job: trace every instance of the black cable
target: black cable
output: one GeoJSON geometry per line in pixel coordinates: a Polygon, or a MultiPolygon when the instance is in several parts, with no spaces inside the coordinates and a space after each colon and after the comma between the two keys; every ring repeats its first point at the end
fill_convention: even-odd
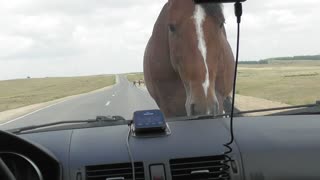
{"type": "MultiPolygon", "coordinates": [[[[234,141],[233,122],[234,113],[235,99],[235,95],[236,89],[235,91],[236,86],[237,74],[238,63],[239,55],[240,34],[240,27],[242,11],[242,5],[240,1],[239,1],[235,3],[235,14],[237,18],[237,39],[236,52],[236,56],[234,74],[233,88],[232,95],[232,103],[230,121],[230,135],[231,137],[229,142],[223,145],[227,148],[227,151],[224,152],[225,155],[229,154],[232,152],[232,148],[230,146],[233,142],[234,141]]],[[[228,155],[229,161],[231,161],[231,159],[228,155]]]]}
{"type": "Polygon", "coordinates": [[[129,157],[131,162],[132,174],[132,179],[135,180],[135,167],[134,160],[130,147],[130,142],[129,142],[132,130],[131,125],[133,123],[129,123],[128,127],[129,127],[128,133],[127,135],[126,144],[129,157]]]}

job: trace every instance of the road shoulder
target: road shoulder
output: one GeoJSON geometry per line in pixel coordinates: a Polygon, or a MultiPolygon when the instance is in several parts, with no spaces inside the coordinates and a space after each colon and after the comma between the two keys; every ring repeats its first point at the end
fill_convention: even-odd
{"type": "Polygon", "coordinates": [[[113,88],[117,83],[116,84],[99,89],[85,93],[69,96],[51,101],[40,103],[22,107],[21,108],[13,109],[5,111],[0,112],[0,125],[7,123],[16,119],[21,118],[28,115],[47,108],[58,104],[69,100],[83,96],[84,96],[102,91],[113,88]]]}

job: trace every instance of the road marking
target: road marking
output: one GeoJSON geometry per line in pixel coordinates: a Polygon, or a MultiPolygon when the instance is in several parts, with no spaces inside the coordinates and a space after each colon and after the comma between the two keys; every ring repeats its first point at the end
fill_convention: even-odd
{"type": "Polygon", "coordinates": [[[39,109],[31,112],[24,115],[11,120],[1,124],[0,125],[1,126],[5,125],[18,120],[30,115],[34,114],[35,113],[51,107],[67,101],[71,99],[66,99],[68,100],[64,100],[50,105],[39,109]]]}
{"type": "Polygon", "coordinates": [[[115,95],[116,94],[111,95],[114,97],[115,95]]]}
{"type": "MultiPolygon", "coordinates": [[[[3,123],[0,123],[0,126],[2,126],[13,122],[28,116],[38,112],[46,109],[59,104],[73,99],[74,98],[70,99],[72,98],[68,99],[52,104],[36,110],[26,114],[13,119],[3,123]]],[[[120,84],[119,80],[119,76],[117,74],[116,79],[116,83],[117,84],[113,85],[113,89],[115,85],[119,85],[120,84]]],[[[85,96],[89,94],[79,94],[80,96],[84,95],[85,96]]],[[[106,106],[107,106],[112,102],[107,102],[106,106]]]]}
{"type": "Polygon", "coordinates": [[[111,101],[109,101],[104,105],[109,106],[111,102],[111,101]]]}

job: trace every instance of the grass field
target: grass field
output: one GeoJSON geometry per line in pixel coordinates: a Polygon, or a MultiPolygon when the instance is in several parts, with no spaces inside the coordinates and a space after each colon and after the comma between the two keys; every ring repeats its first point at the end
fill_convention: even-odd
{"type": "Polygon", "coordinates": [[[314,103],[315,101],[320,99],[320,61],[276,61],[271,64],[243,65],[239,66],[237,85],[236,93],[238,94],[262,98],[283,103],[295,105],[309,103],[314,103]]]}
{"type": "Polygon", "coordinates": [[[139,80],[144,79],[143,73],[129,73],[131,74],[127,74],[127,79],[131,82],[136,81],[134,80],[139,80]]]}
{"type": "MultiPolygon", "coordinates": [[[[287,104],[296,105],[308,103],[313,103],[317,100],[320,100],[320,61],[304,60],[296,60],[292,61],[288,60],[273,60],[271,64],[259,64],[245,65],[243,64],[239,65],[237,84],[236,90],[237,94],[256,97],[287,104]]],[[[143,78],[143,73],[134,73],[127,76],[130,81],[143,78]]]]}
{"type": "MultiPolygon", "coordinates": [[[[256,97],[279,102],[295,105],[309,103],[313,103],[317,100],[320,100],[320,61],[274,61],[270,64],[265,64],[239,65],[236,93],[242,95],[256,97]]],[[[98,76],[71,77],[57,78],[38,78],[0,81],[0,112],[3,111],[33,104],[49,101],[68,96],[87,92],[114,84],[116,78],[112,75],[108,76],[104,75],[98,76]]],[[[129,81],[143,79],[143,73],[132,73],[126,74],[129,81]]]]}
{"type": "Polygon", "coordinates": [[[22,79],[14,80],[0,81],[0,112],[3,111],[16,108],[38,103],[49,101],[64,97],[88,92],[111,85],[115,83],[115,75],[100,75],[98,76],[69,77],[53,78],[40,78],[22,79]]]}

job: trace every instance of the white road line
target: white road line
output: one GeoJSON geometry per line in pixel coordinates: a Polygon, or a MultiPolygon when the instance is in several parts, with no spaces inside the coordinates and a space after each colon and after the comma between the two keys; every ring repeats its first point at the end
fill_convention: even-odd
{"type": "Polygon", "coordinates": [[[71,99],[68,99],[66,100],[52,104],[50,105],[39,109],[24,115],[11,120],[1,124],[0,125],[1,126],[5,125],[18,120],[30,115],[31,115],[35,113],[51,107],[67,101],[71,99]]]}
{"type": "MultiPolygon", "coordinates": [[[[30,115],[31,115],[38,112],[51,107],[67,101],[72,99],[67,99],[62,101],[61,101],[47,106],[36,110],[21,116],[16,118],[3,123],[0,123],[0,126],[2,126],[18,120],[30,115]]],[[[120,84],[119,83],[119,78],[117,74],[116,79],[116,85],[120,84]]],[[[109,100],[106,104],[107,107],[111,102],[109,100]]],[[[111,96],[115,96],[116,92],[114,95],[111,96]]]]}
{"type": "Polygon", "coordinates": [[[109,101],[104,105],[109,106],[111,102],[111,101],[109,101]]]}

